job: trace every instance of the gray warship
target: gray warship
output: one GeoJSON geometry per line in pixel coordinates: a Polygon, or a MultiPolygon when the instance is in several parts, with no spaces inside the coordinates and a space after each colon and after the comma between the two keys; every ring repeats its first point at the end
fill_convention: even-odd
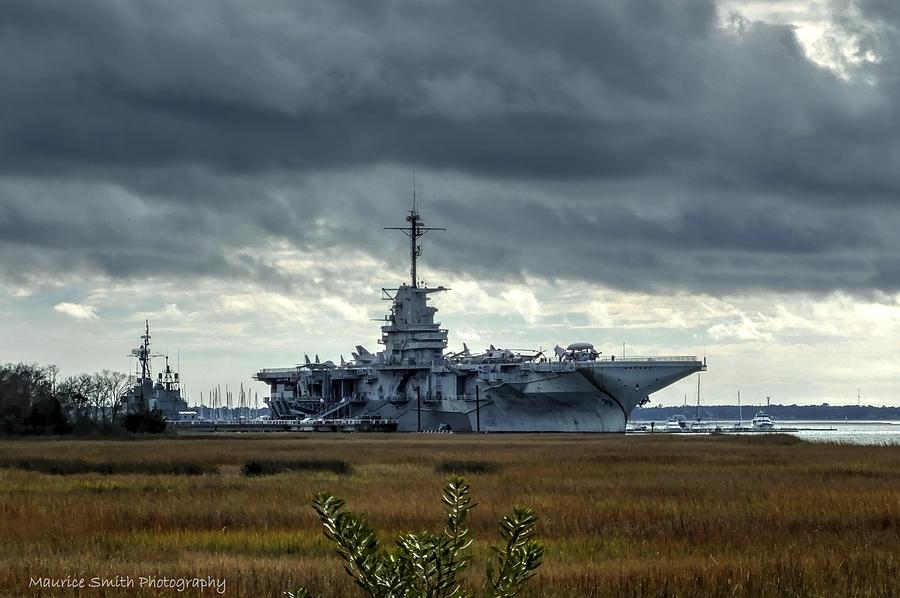
{"type": "Polygon", "coordinates": [[[693,356],[628,357],[603,356],[589,343],[573,343],[564,348],[557,345],[551,355],[491,347],[482,353],[472,353],[464,343],[460,352],[446,352],[449,332],[434,320],[437,308],[427,305],[432,295],[450,290],[442,286],[430,287],[419,284],[416,259],[423,254],[419,240],[426,232],[446,229],[425,227],[414,203],[406,218],[407,226],[385,228],[404,232],[410,239],[410,282],[395,288],[382,288],[382,299],[392,302],[389,313],[383,317],[380,343],[384,349],[373,354],[358,344],[349,363],[341,355],[339,363],[304,357],[304,362],[294,367],[262,369],[253,377],[269,386],[268,404],[274,419],[327,419],[396,420],[398,431],[445,430],[495,432],[623,432],[634,407],[649,402],[649,395],[706,367],[706,363],[693,356]]]}
{"type": "Polygon", "coordinates": [[[145,321],[145,330],[141,338],[141,345],[131,351],[130,356],[137,358],[137,362],[134,383],[120,399],[128,413],[136,413],[157,410],[167,417],[177,416],[179,412],[186,411],[188,407],[187,402],[181,397],[179,374],[171,370],[168,361],[168,357],[161,354],[152,354],[150,348],[149,321],[145,321]],[[165,357],[165,369],[158,373],[158,379],[154,381],[151,369],[151,361],[153,357],[165,357]]]}

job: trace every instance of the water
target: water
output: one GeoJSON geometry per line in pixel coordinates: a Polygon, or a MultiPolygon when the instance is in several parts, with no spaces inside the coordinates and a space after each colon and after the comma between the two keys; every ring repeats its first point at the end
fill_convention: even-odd
{"type": "MultiPolygon", "coordinates": [[[[792,420],[772,420],[776,427],[774,432],[778,432],[778,428],[800,428],[801,430],[787,433],[811,442],[825,442],[860,445],[900,445],[900,421],[856,421],[836,420],[814,421],[792,420]]],[[[703,425],[718,426],[729,428],[737,423],[730,421],[704,421],[703,425]]],[[[665,431],[665,422],[655,422],[657,431],[665,431]]],[[[649,424],[649,422],[633,422],[637,424],[649,424]]],[[[749,426],[750,422],[745,420],[744,425],[749,426]]]]}
{"type": "Polygon", "coordinates": [[[793,432],[792,435],[814,442],[830,442],[852,444],[874,445],[893,444],[900,445],[900,422],[894,421],[783,421],[775,423],[786,427],[809,428],[835,428],[831,431],[803,431],[793,432]]]}

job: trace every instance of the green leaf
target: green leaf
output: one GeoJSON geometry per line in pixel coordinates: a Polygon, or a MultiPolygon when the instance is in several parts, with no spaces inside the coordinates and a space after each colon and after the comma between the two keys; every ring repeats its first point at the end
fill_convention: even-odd
{"type": "MultiPolygon", "coordinates": [[[[473,541],[466,526],[468,514],[476,505],[470,494],[470,487],[462,477],[451,476],[442,491],[441,499],[447,509],[447,521],[442,534],[425,532],[401,534],[395,541],[395,552],[380,549],[377,536],[364,517],[355,513],[344,511],[345,502],[327,493],[315,494],[313,506],[323,525],[325,536],[334,544],[347,572],[366,593],[374,598],[472,598],[473,594],[462,586],[458,577],[472,561],[470,550],[473,541]]],[[[518,507],[499,521],[501,537],[506,541],[503,548],[492,547],[496,557],[497,570],[488,565],[484,594],[495,598],[515,596],[542,563],[543,548],[536,538],[537,518],[531,509],[518,507]]],[[[307,590],[302,588],[294,593],[285,593],[291,598],[311,598],[307,590]]]]}

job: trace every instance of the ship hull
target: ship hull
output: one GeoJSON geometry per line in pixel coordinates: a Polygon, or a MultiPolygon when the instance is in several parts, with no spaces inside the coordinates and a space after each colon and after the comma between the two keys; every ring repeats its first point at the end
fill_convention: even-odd
{"type": "MultiPolygon", "coordinates": [[[[422,383],[416,393],[377,398],[368,393],[361,393],[358,400],[340,400],[322,406],[319,417],[363,417],[397,420],[399,431],[411,432],[445,429],[462,432],[624,432],[630,414],[637,405],[648,400],[648,395],[691,374],[705,369],[705,363],[692,359],[658,359],[606,361],[579,365],[551,363],[480,370],[465,376],[465,384],[458,386],[466,392],[449,397],[437,398],[430,392],[421,393],[422,383]]],[[[269,400],[270,408],[279,408],[278,417],[292,417],[287,410],[291,400],[269,400]]],[[[287,385],[282,373],[272,385],[274,394],[287,385]]],[[[374,377],[368,388],[373,390],[383,384],[383,378],[374,377]]]]}
{"type": "Polygon", "coordinates": [[[564,392],[527,392],[513,385],[505,384],[485,391],[479,401],[458,399],[431,401],[409,401],[399,404],[386,401],[368,401],[365,405],[350,411],[351,416],[375,416],[398,420],[397,430],[407,432],[444,429],[461,432],[624,432],[626,423],[625,411],[613,398],[598,391],[579,390],[564,392]]]}

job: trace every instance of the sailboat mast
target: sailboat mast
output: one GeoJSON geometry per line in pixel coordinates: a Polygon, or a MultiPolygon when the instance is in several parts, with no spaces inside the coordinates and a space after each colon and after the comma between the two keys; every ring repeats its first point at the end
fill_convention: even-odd
{"type": "Polygon", "coordinates": [[[701,418],[700,417],[700,387],[701,379],[699,374],[698,373],[698,377],[697,400],[697,412],[696,416],[697,422],[699,422],[701,418]]]}

